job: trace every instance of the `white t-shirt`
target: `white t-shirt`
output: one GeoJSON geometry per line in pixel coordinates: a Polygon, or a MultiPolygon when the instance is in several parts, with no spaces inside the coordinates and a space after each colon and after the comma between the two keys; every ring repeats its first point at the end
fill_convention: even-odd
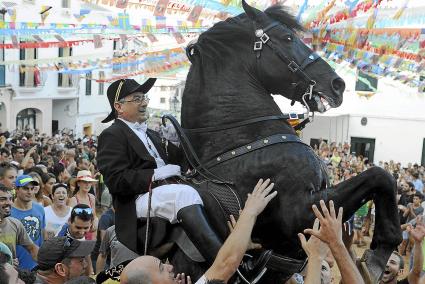
{"type": "Polygon", "coordinates": [[[198,280],[195,284],[206,284],[207,282],[207,277],[206,279],[205,275],[204,275],[199,279],[198,280]]]}
{"type": "Polygon", "coordinates": [[[61,229],[63,225],[67,222],[70,217],[71,213],[71,207],[68,207],[68,212],[65,217],[61,217],[57,216],[53,209],[51,205],[44,208],[45,212],[46,228],[45,226],[46,233],[47,231],[48,238],[50,238],[57,235],[61,229]]]}

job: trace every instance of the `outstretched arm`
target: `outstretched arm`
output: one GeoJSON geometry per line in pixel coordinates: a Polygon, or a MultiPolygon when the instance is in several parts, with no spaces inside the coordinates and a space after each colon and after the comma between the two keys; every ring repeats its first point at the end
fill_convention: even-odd
{"type": "Polygon", "coordinates": [[[220,280],[227,282],[237,269],[251,241],[251,233],[257,217],[264,209],[269,202],[277,195],[276,191],[270,194],[269,194],[275,185],[268,179],[265,181],[259,180],[252,193],[248,195],[248,198],[238,220],[236,226],[219,251],[213,264],[207,271],[205,275],[208,280],[220,280]]]}
{"type": "Polygon", "coordinates": [[[325,203],[322,199],[320,204],[323,215],[319,210],[316,205],[312,206],[314,213],[320,222],[320,229],[308,229],[304,230],[304,233],[312,235],[327,243],[335,259],[341,274],[343,283],[364,283],[361,275],[346,249],[342,239],[342,223],[343,209],[341,206],[338,211],[338,215],[336,215],[334,204],[332,200],[329,203],[329,211],[325,203]]]}
{"type": "MultiPolygon", "coordinates": [[[[307,284],[318,284],[322,283],[321,280],[321,274],[322,262],[324,261],[329,249],[328,245],[313,235],[312,234],[307,242],[305,236],[301,233],[299,233],[298,236],[300,239],[302,247],[306,253],[308,257],[307,271],[307,275],[306,279],[304,283],[307,284]]],[[[313,226],[313,230],[319,230],[319,220],[316,218],[313,226]]]]}
{"type": "Polygon", "coordinates": [[[414,239],[414,253],[413,266],[412,270],[408,273],[408,280],[409,284],[419,283],[423,266],[423,252],[422,250],[423,240],[425,236],[425,227],[422,220],[422,216],[418,216],[416,219],[416,227],[414,227],[410,224],[408,225],[407,230],[414,239]]]}

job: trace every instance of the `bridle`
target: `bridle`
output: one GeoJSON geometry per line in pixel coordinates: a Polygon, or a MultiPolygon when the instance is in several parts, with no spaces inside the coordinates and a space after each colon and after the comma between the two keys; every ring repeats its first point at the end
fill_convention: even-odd
{"type": "MultiPolygon", "coordinates": [[[[273,52],[285,63],[290,71],[296,75],[303,82],[307,84],[307,89],[302,97],[302,101],[306,109],[306,119],[312,121],[314,117],[314,113],[310,111],[310,109],[305,99],[311,100],[313,95],[313,90],[316,84],[316,81],[310,78],[310,76],[304,71],[308,66],[316,62],[320,57],[314,52],[310,53],[303,61],[300,66],[293,60],[289,58],[276,47],[267,32],[278,26],[284,27],[284,25],[276,21],[275,21],[270,24],[264,28],[257,28],[256,22],[254,22],[255,34],[256,40],[253,49],[256,54],[257,61],[259,61],[261,57],[261,53],[264,45],[270,47],[273,52]]],[[[298,81],[299,82],[293,82],[293,86],[297,86],[302,82],[298,81]]]]}
{"type": "MultiPolygon", "coordinates": [[[[239,127],[248,125],[260,122],[274,120],[291,119],[293,114],[283,114],[270,116],[258,117],[228,124],[208,127],[184,129],[179,124],[175,118],[170,115],[163,116],[162,121],[165,126],[165,120],[170,120],[174,126],[181,142],[182,147],[190,164],[194,170],[194,174],[198,173],[205,178],[215,183],[231,185],[234,183],[224,179],[211,172],[205,164],[201,162],[187,136],[187,134],[192,134],[212,132],[216,132],[239,127]]],[[[302,98],[303,103],[307,110],[307,114],[301,117],[305,119],[299,125],[298,129],[302,129],[308,122],[312,121],[313,116],[306,101],[307,99],[311,100],[313,95],[313,90],[316,84],[305,71],[308,66],[317,61],[320,57],[314,52],[310,53],[303,61],[300,65],[283,54],[274,44],[267,32],[278,26],[284,26],[276,20],[264,28],[255,28],[255,35],[257,39],[254,44],[254,50],[256,53],[257,62],[261,57],[261,53],[264,45],[270,47],[275,54],[285,63],[290,71],[296,75],[299,81],[292,84],[296,86],[302,83],[306,83],[308,87],[302,98]]],[[[187,50],[189,58],[192,54],[193,45],[189,45],[187,50]]]]}

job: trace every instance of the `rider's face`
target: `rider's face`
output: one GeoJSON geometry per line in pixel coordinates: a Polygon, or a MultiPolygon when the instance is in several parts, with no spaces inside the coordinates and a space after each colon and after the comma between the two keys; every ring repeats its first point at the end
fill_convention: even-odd
{"type": "Polygon", "coordinates": [[[138,92],[125,97],[125,98],[116,103],[115,104],[115,108],[118,112],[118,116],[130,122],[137,122],[141,123],[147,120],[147,109],[148,101],[142,98],[146,96],[142,93],[138,92]]]}

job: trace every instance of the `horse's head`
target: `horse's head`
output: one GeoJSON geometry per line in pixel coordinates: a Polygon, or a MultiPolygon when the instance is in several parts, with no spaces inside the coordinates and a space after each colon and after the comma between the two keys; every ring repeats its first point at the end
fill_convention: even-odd
{"type": "Polygon", "coordinates": [[[272,6],[263,12],[250,6],[243,0],[243,7],[248,17],[252,22],[252,33],[255,40],[252,44],[257,57],[258,75],[263,85],[269,93],[280,94],[294,101],[298,101],[308,106],[311,111],[323,112],[332,107],[338,107],[342,102],[345,83],[324,60],[315,53],[298,38],[296,32],[303,29],[291,15],[283,10],[281,6],[272,6]]]}

